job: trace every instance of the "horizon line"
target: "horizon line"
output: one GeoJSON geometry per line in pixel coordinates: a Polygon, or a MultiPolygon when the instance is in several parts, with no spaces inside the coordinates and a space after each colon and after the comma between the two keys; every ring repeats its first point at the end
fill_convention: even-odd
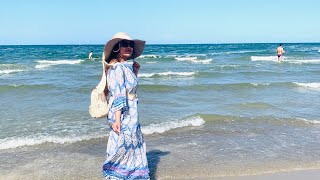
{"type": "MultiPolygon", "coordinates": [[[[215,45],[232,44],[281,44],[279,43],[286,44],[320,44],[320,40],[319,42],[245,42],[221,43],[159,43],[145,44],[148,45],[215,45]]],[[[75,44],[0,44],[0,46],[51,46],[66,45],[64,46],[71,45],[80,45],[78,46],[85,45],[105,45],[105,43],[101,44],[77,44],[73,43],[75,44]]]]}

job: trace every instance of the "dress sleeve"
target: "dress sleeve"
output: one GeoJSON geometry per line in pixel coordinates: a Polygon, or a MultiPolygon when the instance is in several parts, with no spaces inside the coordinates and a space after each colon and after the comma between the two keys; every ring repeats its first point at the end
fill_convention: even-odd
{"type": "Polygon", "coordinates": [[[114,100],[110,110],[113,112],[115,112],[123,108],[125,108],[127,107],[126,90],[123,65],[122,67],[120,64],[114,66],[110,73],[110,79],[109,90],[111,91],[112,95],[114,98],[114,100]]]}

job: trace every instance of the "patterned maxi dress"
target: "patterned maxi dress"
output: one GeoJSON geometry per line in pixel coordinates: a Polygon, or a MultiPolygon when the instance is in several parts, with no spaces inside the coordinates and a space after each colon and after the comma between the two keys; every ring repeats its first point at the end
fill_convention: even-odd
{"type": "Polygon", "coordinates": [[[149,172],[146,154],[146,146],[143,135],[141,131],[140,126],[137,109],[138,99],[129,99],[127,96],[128,93],[135,93],[138,82],[136,75],[133,73],[132,66],[125,62],[126,63],[118,63],[112,67],[109,68],[107,75],[108,88],[114,98],[114,100],[109,112],[108,117],[109,122],[111,123],[115,122],[115,112],[120,109],[122,110],[120,121],[121,125],[121,129],[119,134],[116,133],[111,129],[108,141],[106,153],[106,160],[103,165],[103,173],[106,179],[149,179],[149,172]]]}

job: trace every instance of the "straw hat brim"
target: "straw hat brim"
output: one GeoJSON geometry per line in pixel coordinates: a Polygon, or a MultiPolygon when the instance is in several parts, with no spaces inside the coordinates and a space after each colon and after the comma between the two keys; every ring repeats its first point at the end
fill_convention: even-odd
{"type": "Polygon", "coordinates": [[[134,39],[116,38],[112,38],[114,39],[109,40],[106,44],[104,48],[104,53],[105,59],[106,61],[109,57],[115,45],[119,42],[123,40],[127,40],[135,42],[134,43],[134,47],[132,56],[129,58],[127,59],[133,59],[139,57],[142,53],[144,49],[145,45],[146,42],[142,40],[134,39]]]}

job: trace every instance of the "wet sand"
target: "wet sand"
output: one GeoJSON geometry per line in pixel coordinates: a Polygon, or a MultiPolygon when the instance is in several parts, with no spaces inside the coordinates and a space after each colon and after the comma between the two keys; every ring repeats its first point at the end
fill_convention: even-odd
{"type": "MultiPolygon", "coordinates": [[[[184,179],[190,179],[238,180],[265,180],[269,179],[280,180],[297,180],[301,179],[316,180],[320,179],[320,170],[305,170],[299,171],[277,172],[269,174],[263,174],[263,172],[269,172],[270,166],[276,169],[282,165],[272,163],[257,167],[251,165],[240,167],[236,164],[229,164],[221,169],[217,168],[211,157],[202,155],[199,146],[191,143],[187,145],[185,143],[179,144],[178,134],[173,133],[166,136],[146,136],[147,146],[147,154],[149,165],[151,179],[175,179],[179,180],[184,179]],[[243,174],[262,174],[257,175],[243,176],[243,174]]],[[[65,145],[66,144],[52,144],[48,143],[34,147],[23,147],[16,149],[11,149],[0,151],[0,158],[2,161],[0,165],[0,179],[7,180],[14,179],[103,179],[101,171],[101,166],[104,161],[105,151],[107,144],[107,138],[102,138],[65,145]]],[[[177,132],[182,136],[186,137],[188,135],[181,132],[177,132]]]]}

